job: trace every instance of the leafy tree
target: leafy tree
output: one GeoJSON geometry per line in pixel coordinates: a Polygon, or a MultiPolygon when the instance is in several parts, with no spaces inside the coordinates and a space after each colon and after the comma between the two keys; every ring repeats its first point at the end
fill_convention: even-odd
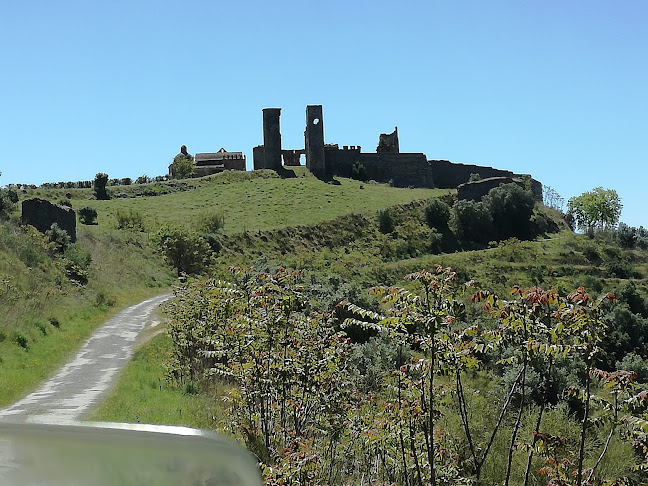
{"type": "Polygon", "coordinates": [[[178,276],[185,274],[198,274],[204,269],[211,259],[212,252],[208,243],[196,233],[177,227],[166,226],[159,230],[156,236],[157,244],[159,250],[165,258],[177,271],[178,276]]]}
{"type": "Polygon", "coordinates": [[[97,173],[94,179],[93,184],[95,196],[98,200],[106,200],[111,199],[106,189],[109,177],[108,174],[102,173],[97,173]]]}
{"type": "Polygon", "coordinates": [[[530,229],[530,222],[535,204],[535,200],[531,191],[523,189],[515,183],[502,185],[491,190],[484,199],[484,203],[489,209],[493,222],[494,229],[500,239],[504,239],[512,236],[525,237],[529,235],[530,229]]]}
{"type": "Polygon", "coordinates": [[[53,223],[50,228],[45,233],[50,243],[52,243],[56,252],[64,253],[68,247],[71,243],[70,237],[66,231],[59,227],[58,223],[53,223]]]}
{"type": "Polygon", "coordinates": [[[377,215],[379,231],[384,234],[392,233],[395,228],[395,220],[389,208],[378,210],[377,215]]]}
{"type": "Polygon", "coordinates": [[[619,244],[623,248],[630,249],[634,248],[637,242],[638,235],[637,234],[637,229],[629,226],[621,221],[618,226],[615,236],[619,244]]]}
{"type": "Polygon", "coordinates": [[[487,206],[482,202],[477,202],[469,200],[458,200],[453,207],[452,223],[458,237],[466,240],[480,242],[488,242],[493,234],[493,218],[487,206]]]}
{"type": "Polygon", "coordinates": [[[195,172],[194,163],[192,159],[188,157],[177,156],[174,160],[172,170],[173,178],[178,179],[183,179],[193,177],[195,172]]]}
{"type": "Polygon", "coordinates": [[[430,198],[427,202],[424,208],[425,219],[430,228],[444,229],[447,228],[450,217],[450,207],[444,202],[437,198],[430,198]]]}
{"type": "Polygon", "coordinates": [[[0,216],[5,216],[13,211],[18,200],[18,194],[14,191],[10,189],[8,190],[4,190],[0,189],[0,216]]]}
{"type": "Polygon", "coordinates": [[[613,228],[618,222],[621,214],[622,206],[621,201],[616,191],[612,189],[604,189],[600,186],[591,191],[583,193],[579,196],[570,198],[567,207],[567,212],[573,217],[576,227],[587,232],[587,234],[591,237],[596,229],[613,228]]]}
{"type": "Polygon", "coordinates": [[[358,161],[353,164],[351,171],[351,178],[362,181],[367,181],[368,177],[366,169],[364,165],[358,161]]]}
{"type": "Polygon", "coordinates": [[[97,217],[97,210],[91,207],[87,206],[82,208],[78,212],[80,221],[84,224],[89,225],[95,224],[95,221],[97,217]]]}

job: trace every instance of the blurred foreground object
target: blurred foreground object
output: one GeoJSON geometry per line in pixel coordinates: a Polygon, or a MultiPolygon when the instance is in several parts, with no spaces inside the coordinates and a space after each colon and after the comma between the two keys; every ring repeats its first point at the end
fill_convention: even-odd
{"type": "Polygon", "coordinates": [[[137,424],[85,423],[70,425],[0,423],[0,483],[4,486],[71,486],[94,485],[98,486],[131,485],[189,486],[194,485],[225,486],[257,486],[262,483],[252,454],[234,443],[212,432],[182,427],[137,424]]]}

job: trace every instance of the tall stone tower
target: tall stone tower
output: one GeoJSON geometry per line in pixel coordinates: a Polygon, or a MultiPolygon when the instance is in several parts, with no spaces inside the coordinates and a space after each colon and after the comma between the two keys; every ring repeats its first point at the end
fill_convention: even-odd
{"type": "Polygon", "coordinates": [[[264,164],[265,168],[277,170],[281,170],[282,166],[281,145],[280,120],[281,108],[265,108],[263,111],[263,126],[264,148],[264,164]]]}
{"type": "Polygon", "coordinates": [[[308,105],[306,109],[305,149],[306,153],[306,165],[310,172],[317,177],[324,177],[328,175],[326,169],[324,145],[324,135],[322,113],[322,105],[308,105]]]}

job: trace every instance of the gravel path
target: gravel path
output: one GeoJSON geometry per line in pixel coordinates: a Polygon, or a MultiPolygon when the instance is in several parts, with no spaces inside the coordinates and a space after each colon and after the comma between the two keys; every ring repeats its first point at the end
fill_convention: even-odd
{"type": "Polygon", "coordinates": [[[67,423],[79,420],[83,414],[100,401],[113,382],[117,374],[128,362],[133,354],[139,334],[151,320],[153,313],[161,303],[170,298],[173,294],[163,294],[130,307],[117,314],[98,329],[83,345],[75,357],[35,391],[10,407],[0,410],[0,421],[10,422],[67,423]]]}

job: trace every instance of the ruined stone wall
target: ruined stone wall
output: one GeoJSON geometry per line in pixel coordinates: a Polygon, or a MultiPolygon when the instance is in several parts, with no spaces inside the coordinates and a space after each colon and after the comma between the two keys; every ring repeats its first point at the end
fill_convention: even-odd
{"type": "Polygon", "coordinates": [[[324,134],[322,112],[322,105],[308,105],[306,108],[305,148],[306,154],[306,165],[310,172],[317,177],[327,177],[332,175],[332,168],[327,166],[326,162],[324,144],[324,134]]]}
{"type": "Polygon", "coordinates": [[[432,168],[428,162],[425,154],[421,153],[369,153],[365,154],[361,153],[359,161],[365,168],[369,180],[374,180],[380,182],[390,182],[397,187],[434,187],[434,180],[432,168]]]}
{"type": "Polygon", "coordinates": [[[436,187],[441,188],[455,188],[464,183],[468,182],[471,174],[476,173],[483,179],[494,177],[515,177],[514,173],[510,171],[497,169],[491,167],[468,164],[453,163],[446,160],[431,160],[430,163],[433,171],[436,187]]]}
{"type": "Polygon", "coordinates": [[[53,223],[56,223],[59,227],[67,232],[72,242],[76,241],[76,212],[71,208],[54,204],[47,200],[39,198],[33,198],[22,201],[22,206],[21,223],[31,225],[43,233],[50,229],[53,223]]]}
{"type": "Polygon", "coordinates": [[[324,149],[325,153],[326,166],[329,167],[332,174],[342,177],[351,178],[352,176],[352,168],[354,164],[359,163],[361,154],[360,147],[345,147],[341,149],[336,145],[325,145],[324,149]]]}
{"type": "Polygon", "coordinates": [[[263,111],[264,160],[265,168],[279,170],[282,168],[281,149],[280,116],[281,112],[281,108],[264,108],[263,111]]]}

